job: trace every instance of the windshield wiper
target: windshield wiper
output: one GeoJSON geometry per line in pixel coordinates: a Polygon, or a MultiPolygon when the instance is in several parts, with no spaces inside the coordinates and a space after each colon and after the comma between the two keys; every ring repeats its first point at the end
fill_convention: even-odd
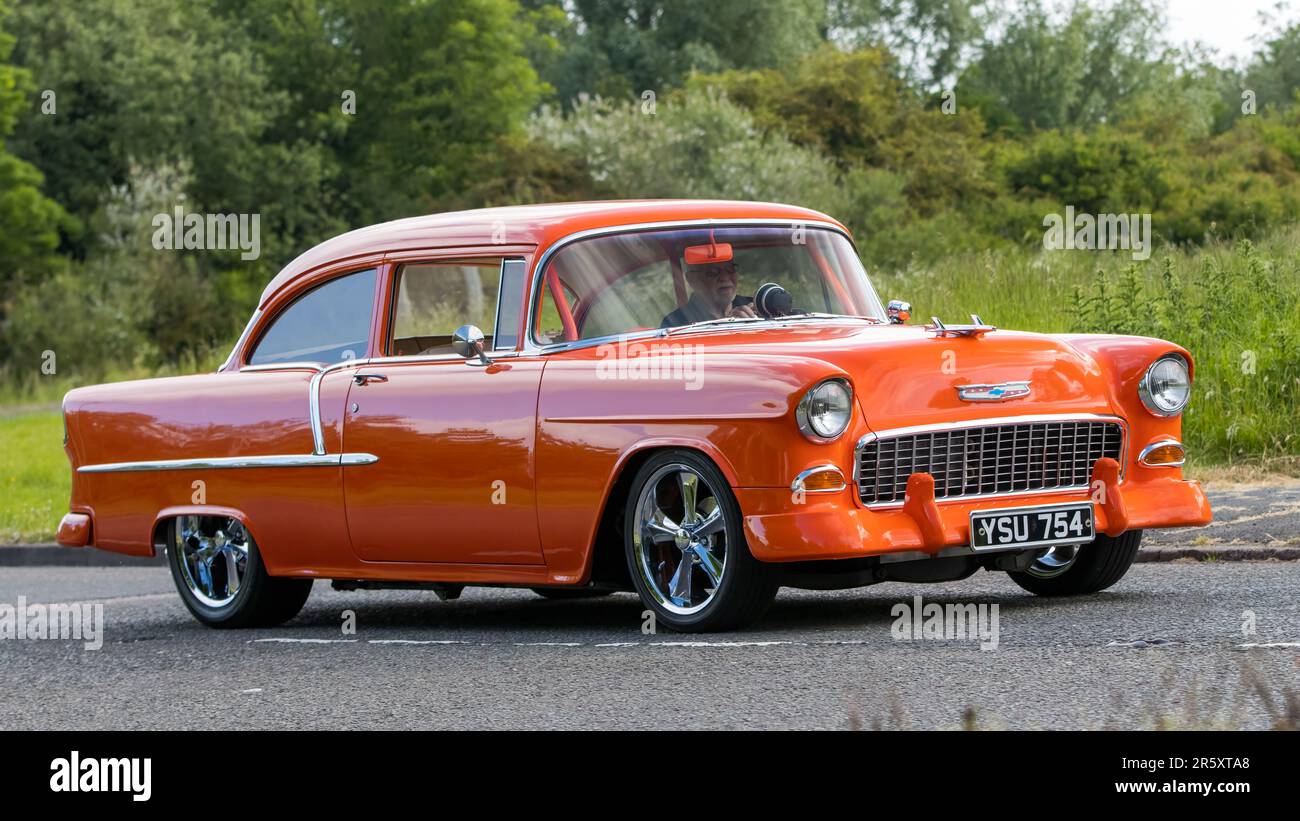
{"type": "Polygon", "coordinates": [[[853,315],[813,312],[806,312],[786,315],[773,318],[780,321],[811,318],[816,319],[852,319],[870,322],[877,324],[883,324],[882,320],[872,317],[853,315]]]}
{"type": "Polygon", "coordinates": [[[775,317],[735,317],[731,316],[709,319],[666,329],[666,336],[682,331],[716,325],[736,323],[775,322],[781,322],[800,319],[852,319],[864,321],[876,324],[884,324],[882,320],[871,317],[825,313],[807,312],[809,313],[791,314],[775,317]]]}
{"type": "Polygon", "coordinates": [[[694,322],[686,325],[677,326],[666,329],[666,335],[671,335],[680,331],[709,326],[717,324],[738,323],[748,323],[770,321],[764,317],[741,317],[727,316],[694,322]]]}

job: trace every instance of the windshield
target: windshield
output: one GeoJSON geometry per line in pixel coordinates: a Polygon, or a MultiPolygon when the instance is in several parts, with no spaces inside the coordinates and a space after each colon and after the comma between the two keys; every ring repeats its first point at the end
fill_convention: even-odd
{"type": "Polygon", "coordinates": [[[726,319],[768,319],[815,314],[834,314],[886,321],[886,315],[849,240],[836,231],[805,226],[765,227],[716,226],[699,228],[638,231],[576,241],[555,252],[543,271],[532,332],[535,343],[546,345],[726,319]]]}

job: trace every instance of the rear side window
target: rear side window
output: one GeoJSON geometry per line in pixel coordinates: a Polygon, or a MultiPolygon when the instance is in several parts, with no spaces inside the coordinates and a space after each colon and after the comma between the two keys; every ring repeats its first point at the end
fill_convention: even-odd
{"type": "Polygon", "coordinates": [[[262,337],[249,360],[251,365],[309,361],[330,364],[364,356],[367,350],[372,316],[376,270],[369,269],[333,279],[313,289],[292,303],[280,313],[262,337]]]}

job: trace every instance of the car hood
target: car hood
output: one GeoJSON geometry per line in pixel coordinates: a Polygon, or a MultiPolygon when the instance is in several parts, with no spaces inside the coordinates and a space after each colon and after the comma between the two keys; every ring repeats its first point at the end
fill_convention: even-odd
{"type": "Polygon", "coordinates": [[[804,322],[785,325],[673,334],[670,339],[686,345],[700,345],[710,354],[796,355],[825,362],[851,379],[867,423],[874,430],[1006,416],[1066,413],[1113,414],[1112,384],[1099,363],[1085,352],[1052,335],[998,330],[976,337],[942,337],[922,326],[871,325],[855,322],[804,322]],[[959,396],[959,387],[1029,381],[1029,395],[1000,401],[966,401],[959,396]]]}

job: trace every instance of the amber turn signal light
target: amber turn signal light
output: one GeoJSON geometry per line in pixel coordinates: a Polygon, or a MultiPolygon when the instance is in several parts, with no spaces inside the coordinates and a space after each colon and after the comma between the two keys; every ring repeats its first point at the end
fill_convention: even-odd
{"type": "Polygon", "coordinates": [[[792,483],[791,490],[795,492],[832,492],[844,489],[846,484],[842,474],[837,467],[825,465],[801,473],[792,483]]]}
{"type": "Polygon", "coordinates": [[[1139,458],[1140,463],[1148,466],[1159,467],[1174,467],[1183,465],[1185,460],[1185,450],[1179,442],[1169,440],[1154,443],[1143,450],[1139,458]]]}

